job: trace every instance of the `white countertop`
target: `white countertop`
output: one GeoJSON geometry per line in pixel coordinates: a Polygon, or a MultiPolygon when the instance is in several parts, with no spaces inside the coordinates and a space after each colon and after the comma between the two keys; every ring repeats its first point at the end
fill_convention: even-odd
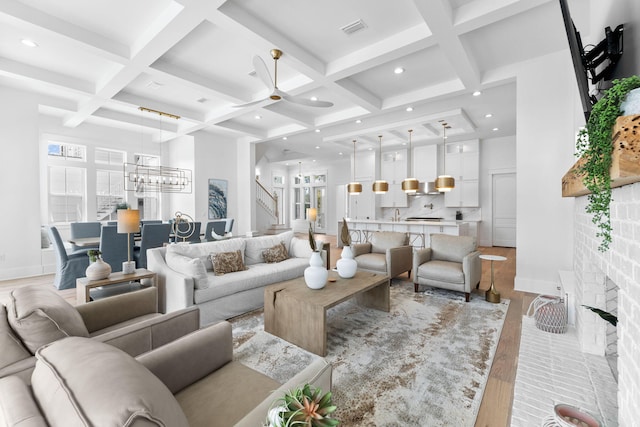
{"type": "Polygon", "coordinates": [[[458,221],[454,220],[446,221],[406,221],[402,220],[398,221],[384,220],[358,219],[347,219],[347,223],[360,223],[383,224],[408,225],[445,226],[458,226],[467,222],[465,221],[458,221]]]}

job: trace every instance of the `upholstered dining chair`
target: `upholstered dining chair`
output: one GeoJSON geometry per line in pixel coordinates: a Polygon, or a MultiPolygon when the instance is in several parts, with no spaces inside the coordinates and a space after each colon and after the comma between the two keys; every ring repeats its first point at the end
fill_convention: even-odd
{"type": "Polygon", "coordinates": [[[414,289],[417,293],[421,284],[465,293],[465,301],[469,301],[472,287],[478,288],[481,278],[481,266],[480,253],[477,249],[476,238],[471,236],[457,236],[442,234],[430,234],[430,247],[414,251],[413,259],[414,289]]]}
{"type": "Polygon", "coordinates": [[[128,239],[127,233],[117,233],[117,225],[103,225],[100,237],[100,248],[102,259],[111,266],[113,272],[117,272],[122,271],[122,263],[128,260],[129,251],[127,245],[130,245],[130,253],[134,254],[134,239],[128,239]]]}
{"type": "Polygon", "coordinates": [[[201,242],[200,233],[201,226],[201,222],[185,223],[187,222],[181,222],[177,224],[177,230],[175,230],[174,241],[177,243],[184,242],[197,243],[201,242]],[[190,235],[191,229],[193,231],[190,235]]]}
{"type": "Polygon", "coordinates": [[[234,219],[219,219],[217,220],[213,220],[208,222],[206,226],[205,233],[205,239],[208,241],[212,241],[224,239],[227,234],[230,233],[233,227],[234,219]]]}
{"type": "Polygon", "coordinates": [[[137,268],[147,268],[147,249],[158,247],[161,247],[165,244],[169,243],[169,238],[171,231],[171,224],[167,223],[147,223],[142,226],[140,245],[135,247],[133,256],[136,263],[137,268]]]}
{"type": "Polygon", "coordinates": [[[85,271],[89,264],[89,258],[85,251],[69,254],[67,254],[64,244],[56,227],[53,226],[48,229],[48,234],[56,253],[56,271],[54,279],[54,286],[58,289],[68,289],[76,287],[76,279],[85,276],[85,271]]]}
{"type": "MultiPolygon", "coordinates": [[[[101,223],[97,221],[93,222],[74,222],[70,223],[70,234],[71,240],[78,238],[99,237],[101,232],[101,223]]],[[[91,249],[98,249],[99,245],[91,246],[90,247],[86,246],[81,247],[76,245],[72,244],[72,248],[73,252],[83,251],[86,252],[91,249]]]]}
{"type": "Polygon", "coordinates": [[[370,234],[369,242],[363,243],[353,244],[352,249],[355,261],[357,262],[358,270],[370,271],[376,273],[387,274],[389,278],[393,278],[405,272],[411,273],[412,246],[409,245],[407,233],[386,231],[377,231],[370,234]]]}

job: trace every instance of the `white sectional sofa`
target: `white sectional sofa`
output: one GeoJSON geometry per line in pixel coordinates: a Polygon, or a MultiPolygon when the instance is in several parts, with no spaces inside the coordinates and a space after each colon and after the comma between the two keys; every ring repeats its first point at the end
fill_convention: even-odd
{"type": "MultiPolygon", "coordinates": [[[[148,269],[158,274],[158,279],[160,310],[166,313],[194,305],[200,308],[200,321],[202,326],[237,316],[262,307],[264,303],[264,286],[303,276],[305,268],[309,266],[311,251],[308,240],[295,237],[292,230],[278,235],[231,239],[193,244],[178,244],[147,250],[148,269]],[[246,269],[216,276],[210,254],[230,253],[240,250],[246,269]],[[288,252],[288,259],[275,263],[265,263],[262,252],[279,244],[283,243],[288,252]]],[[[326,261],[326,253],[322,256],[326,261]]]]}

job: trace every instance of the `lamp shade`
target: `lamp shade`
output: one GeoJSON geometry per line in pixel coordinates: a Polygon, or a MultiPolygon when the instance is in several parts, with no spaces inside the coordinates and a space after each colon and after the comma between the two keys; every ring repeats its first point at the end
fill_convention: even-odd
{"type": "Polygon", "coordinates": [[[377,180],[373,182],[372,188],[374,193],[377,194],[385,194],[389,189],[389,183],[383,180],[377,180]]]}
{"type": "Polygon", "coordinates": [[[412,193],[416,193],[419,188],[419,182],[417,179],[413,178],[408,178],[404,180],[403,179],[401,187],[404,192],[408,194],[412,193]]]}
{"type": "Polygon", "coordinates": [[[140,231],[140,219],[139,210],[123,209],[117,211],[117,233],[136,233],[140,231]]]}
{"type": "Polygon", "coordinates": [[[443,175],[438,177],[435,181],[435,188],[440,192],[448,192],[452,190],[455,186],[455,179],[451,176],[447,175],[443,175]]]}
{"type": "Polygon", "coordinates": [[[315,222],[317,218],[317,209],[315,208],[307,208],[307,219],[312,222],[315,222]]]}
{"type": "Polygon", "coordinates": [[[347,190],[348,194],[353,195],[359,195],[362,191],[362,184],[361,184],[357,182],[352,182],[347,185],[347,190]]]}

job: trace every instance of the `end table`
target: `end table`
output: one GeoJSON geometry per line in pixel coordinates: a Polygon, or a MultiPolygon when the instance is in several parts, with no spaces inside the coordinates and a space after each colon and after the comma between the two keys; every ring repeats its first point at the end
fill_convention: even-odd
{"type": "Polygon", "coordinates": [[[507,258],[503,256],[495,255],[480,255],[479,258],[485,260],[489,260],[491,263],[491,282],[489,290],[486,292],[485,297],[486,301],[494,303],[500,303],[500,293],[495,289],[494,282],[494,276],[493,261],[505,261],[507,258]]]}
{"type": "Polygon", "coordinates": [[[133,281],[138,281],[144,279],[152,279],[153,286],[157,287],[157,280],[156,273],[150,271],[143,268],[139,268],[130,274],[125,274],[121,272],[111,273],[106,279],[96,280],[92,281],[85,277],[76,279],[76,296],[78,304],[85,303],[90,301],[90,290],[97,287],[101,287],[133,281]]]}

